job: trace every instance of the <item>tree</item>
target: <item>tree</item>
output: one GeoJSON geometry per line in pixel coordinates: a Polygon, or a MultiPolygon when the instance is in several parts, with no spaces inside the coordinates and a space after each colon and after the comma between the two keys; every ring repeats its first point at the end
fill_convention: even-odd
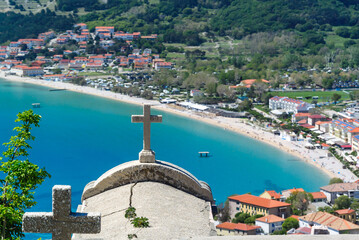
{"type": "Polygon", "coordinates": [[[352,202],[350,198],[348,196],[342,195],[344,196],[341,196],[335,200],[335,204],[338,210],[339,209],[345,209],[349,208],[352,202]]]}
{"type": "Polygon", "coordinates": [[[356,211],[358,211],[359,209],[359,201],[357,199],[353,199],[352,204],[351,202],[350,208],[356,211]]]}
{"type": "Polygon", "coordinates": [[[332,96],[332,100],[335,102],[337,102],[341,97],[341,95],[337,93],[334,93],[332,96]]]}
{"type": "Polygon", "coordinates": [[[32,148],[27,141],[36,139],[31,134],[32,126],[39,127],[40,115],[36,114],[31,110],[29,110],[18,114],[15,122],[19,122],[20,126],[13,128],[17,133],[17,135],[11,137],[9,142],[4,144],[7,150],[3,152],[3,157],[0,158],[0,186],[0,221],[1,239],[18,239],[23,236],[21,225],[22,217],[26,209],[30,208],[36,204],[34,200],[34,190],[50,175],[44,168],[40,169],[37,165],[31,163],[28,159],[28,154],[27,150],[32,148]]]}
{"type": "Polygon", "coordinates": [[[225,222],[229,220],[230,219],[229,208],[229,203],[228,198],[224,204],[223,203],[218,206],[219,215],[219,219],[221,222],[225,222]]]}
{"type": "Polygon", "coordinates": [[[293,212],[299,214],[303,215],[304,213],[304,211],[306,211],[309,204],[309,202],[313,200],[313,196],[309,193],[305,192],[301,192],[295,191],[287,198],[286,202],[290,203],[292,206],[292,208],[293,212]]]}
{"type": "Polygon", "coordinates": [[[295,228],[295,229],[299,227],[299,221],[297,219],[290,217],[286,219],[282,225],[283,231],[284,229],[287,233],[287,231],[293,228],[295,228]]]}
{"type": "Polygon", "coordinates": [[[326,207],[320,207],[319,206],[318,211],[325,212],[332,214],[335,212],[335,209],[328,206],[324,206],[326,207]]]}
{"type": "Polygon", "coordinates": [[[240,103],[238,107],[238,111],[246,111],[251,109],[252,107],[252,102],[250,100],[246,99],[244,101],[240,103]]]}
{"type": "Polygon", "coordinates": [[[329,184],[329,185],[337,183],[343,183],[343,180],[339,178],[334,178],[336,177],[332,178],[331,177],[329,184]]]}

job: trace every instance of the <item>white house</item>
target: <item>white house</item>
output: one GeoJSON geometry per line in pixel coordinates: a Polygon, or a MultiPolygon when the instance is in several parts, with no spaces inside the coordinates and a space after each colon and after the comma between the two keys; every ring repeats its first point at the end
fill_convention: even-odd
{"type": "Polygon", "coordinates": [[[285,220],[285,219],[282,218],[275,215],[270,215],[266,216],[259,218],[256,219],[255,224],[256,226],[260,226],[265,234],[270,234],[278,230],[282,230],[282,225],[285,220]]]}
{"type": "Polygon", "coordinates": [[[328,202],[333,204],[337,198],[343,195],[347,196],[351,198],[359,199],[359,183],[352,182],[354,183],[338,183],[320,187],[320,191],[324,193],[327,198],[328,202]]]}
{"type": "Polygon", "coordinates": [[[314,105],[305,102],[300,100],[293,99],[286,97],[280,97],[276,96],[269,99],[269,108],[272,110],[282,109],[288,112],[292,112],[296,114],[300,112],[307,112],[312,108],[314,108],[314,105]]]}
{"type": "Polygon", "coordinates": [[[203,96],[203,92],[202,92],[199,90],[191,90],[190,95],[191,97],[202,96],[203,96]]]}

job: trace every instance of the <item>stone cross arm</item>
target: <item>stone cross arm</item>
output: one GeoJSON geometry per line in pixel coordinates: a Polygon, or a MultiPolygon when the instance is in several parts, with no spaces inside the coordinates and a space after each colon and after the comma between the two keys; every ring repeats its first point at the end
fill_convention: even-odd
{"type": "Polygon", "coordinates": [[[34,213],[28,212],[23,215],[23,221],[22,226],[23,232],[40,233],[52,233],[52,240],[71,240],[71,233],[99,233],[101,230],[101,217],[100,213],[75,213],[71,212],[71,186],[67,186],[55,185],[52,190],[53,203],[52,204],[53,212],[38,212],[34,213]]]}
{"type": "MultiPolygon", "coordinates": [[[[131,119],[132,123],[143,123],[144,121],[144,116],[142,115],[132,115],[131,119]]],[[[162,121],[162,116],[160,115],[150,115],[150,122],[153,123],[161,123],[162,121]]]]}
{"type": "Polygon", "coordinates": [[[61,233],[65,228],[67,233],[100,233],[100,227],[99,223],[101,218],[100,214],[96,213],[73,213],[69,215],[67,219],[61,222],[61,221],[56,220],[51,212],[40,212],[34,213],[28,212],[23,215],[23,232],[44,233],[61,233]]]}

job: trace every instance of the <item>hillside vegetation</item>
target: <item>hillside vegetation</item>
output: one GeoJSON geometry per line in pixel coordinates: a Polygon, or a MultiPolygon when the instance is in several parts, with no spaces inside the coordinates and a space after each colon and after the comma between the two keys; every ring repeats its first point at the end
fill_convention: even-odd
{"type": "Polygon", "coordinates": [[[271,81],[272,86],[277,87],[285,83],[294,83],[297,87],[318,86],[329,88],[337,81],[346,81],[358,79],[359,73],[355,70],[359,65],[359,2],[355,0],[236,0],[110,0],[106,1],[88,0],[55,0],[54,11],[42,10],[37,14],[21,11],[23,15],[16,13],[0,13],[0,42],[35,36],[50,29],[60,31],[71,28],[75,22],[86,22],[91,32],[96,26],[107,25],[126,32],[140,31],[143,35],[158,34],[156,42],[133,42],[137,48],[151,47],[166,60],[174,62],[178,68],[185,69],[190,73],[204,72],[208,74],[216,73],[220,84],[237,84],[244,78],[264,78],[271,81]],[[339,68],[353,68],[352,71],[340,73],[339,68]],[[327,71],[331,67],[331,72],[316,73],[318,69],[327,71]],[[305,71],[312,68],[314,74],[305,71]]]}

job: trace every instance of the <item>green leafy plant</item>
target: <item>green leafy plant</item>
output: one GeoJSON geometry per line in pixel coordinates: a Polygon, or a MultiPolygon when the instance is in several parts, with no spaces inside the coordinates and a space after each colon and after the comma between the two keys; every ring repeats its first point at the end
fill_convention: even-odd
{"type": "Polygon", "coordinates": [[[144,217],[137,217],[133,219],[132,218],[131,223],[132,223],[134,227],[139,228],[147,228],[149,227],[149,223],[148,218],[144,217]]]}
{"type": "Polygon", "coordinates": [[[132,219],[136,217],[136,209],[134,207],[130,207],[126,210],[125,214],[125,218],[130,219],[132,219]]]}
{"type": "Polygon", "coordinates": [[[28,154],[27,150],[32,148],[27,141],[35,140],[35,137],[31,135],[32,126],[39,127],[40,115],[36,114],[31,109],[18,114],[15,121],[21,124],[13,130],[17,132],[17,135],[11,137],[9,142],[3,144],[7,147],[7,150],[3,152],[3,157],[0,157],[0,221],[1,239],[19,239],[24,236],[21,229],[22,216],[23,216],[25,210],[35,205],[34,196],[34,190],[50,175],[44,168],[40,169],[39,167],[28,160],[28,154]]]}

